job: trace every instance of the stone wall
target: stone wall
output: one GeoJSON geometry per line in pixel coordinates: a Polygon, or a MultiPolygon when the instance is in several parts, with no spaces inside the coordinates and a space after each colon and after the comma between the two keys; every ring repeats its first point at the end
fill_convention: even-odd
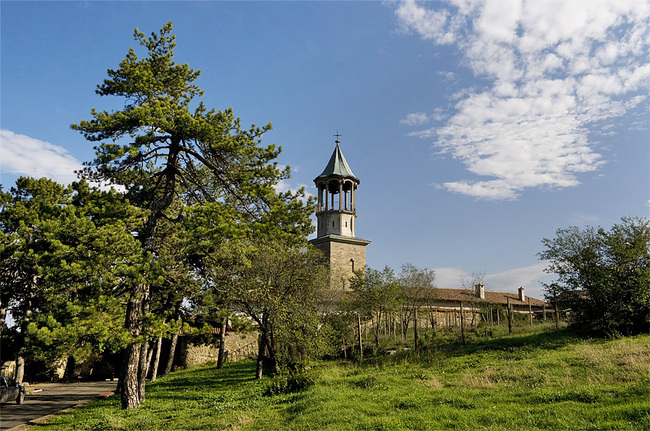
{"type": "Polygon", "coordinates": [[[364,270],[366,263],[366,246],[371,242],[366,240],[354,237],[326,236],[327,237],[317,238],[311,241],[315,248],[319,249],[325,254],[330,266],[330,284],[333,289],[345,289],[349,288],[349,280],[353,275],[353,270],[364,270]]]}
{"type": "Polygon", "coordinates": [[[332,268],[336,268],[344,271],[351,278],[353,274],[353,266],[351,260],[354,260],[354,270],[361,270],[365,268],[366,262],[366,246],[364,245],[340,242],[332,242],[330,249],[330,264],[332,268]]]}
{"type": "MultiPolygon", "coordinates": [[[[225,339],[226,360],[229,362],[234,362],[251,357],[255,357],[257,353],[257,333],[248,333],[244,334],[236,333],[227,333],[225,339]]],[[[187,368],[200,365],[204,365],[218,360],[218,345],[208,345],[204,344],[196,345],[188,343],[183,354],[183,366],[187,368]]]]}

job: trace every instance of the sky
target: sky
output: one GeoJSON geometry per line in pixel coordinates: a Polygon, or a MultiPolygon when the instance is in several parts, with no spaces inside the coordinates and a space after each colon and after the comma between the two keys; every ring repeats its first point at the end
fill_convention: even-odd
{"type": "Polygon", "coordinates": [[[89,117],[92,108],[109,111],[122,108],[123,100],[98,96],[94,89],[134,46],[138,55],[145,54],[133,39],[134,27],[149,34],[172,20],[177,43],[175,60],[202,71],[197,83],[205,92],[202,99],[208,108],[232,108],[244,125],[273,123],[262,142],[283,147],[278,163],[291,166],[292,177],[279,187],[316,193],[313,181],[324,169],[334,149],[335,134],[340,133],[341,149],[360,183],[357,193],[356,235],[373,242],[367,247],[367,265],[378,270],[387,265],[399,272],[404,263],[436,270],[436,285],[456,289],[475,274],[481,274],[488,290],[515,292],[522,285],[529,296],[542,298],[542,283],[554,280],[537,254],[543,250],[542,239],[554,237],[558,228],[594,226],[609,228],[626,216],[649,217],[650,201],[649,85],[650,81],[650,2],[646,0],[612,0],[380,1],[104,2],[37,2],[0,1],[1,34],[0,115],[0,182],[7,191],[19,176],[48,177],[64,183],[75,180],[74,170],[94,158],[93,146],[69,126],[89,117]]]}

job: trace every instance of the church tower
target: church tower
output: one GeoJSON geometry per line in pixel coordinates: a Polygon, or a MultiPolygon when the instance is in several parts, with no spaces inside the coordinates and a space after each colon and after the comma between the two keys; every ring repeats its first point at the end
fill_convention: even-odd
{"type": "Polygon", "coordinates": [[[347,288],[354,270],[364,270],[366,263],[366,247],[371,241],[355,237],[355,228],[357,215],[355,202],[357,186],[361,182],[352,172],[339,146],[340,142],[337,134],[336,147],[325,169],[314,181],[318,190],[318,201],[316,213],[317,221],[317,237],[310,242],[324,253],[329,262],[331,274],[330,281],[333,287],[347,288]]]}

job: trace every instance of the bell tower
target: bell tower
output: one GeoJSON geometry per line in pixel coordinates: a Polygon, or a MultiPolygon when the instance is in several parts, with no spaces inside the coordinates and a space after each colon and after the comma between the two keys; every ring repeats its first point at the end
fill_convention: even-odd
{"type": "Polygon", "coordinates": [[[356,237],[356,191],[360,181],[352,172],[340,148],[339,136],[337,132],[336,147],[325,169],[314,181],[318,190],[318,200],[316,213],[317,221],[317,237],[310,242],[324,253],[329,262],[330,268],[330,282],[333,287],[347,288],[354,270],[364,270],[366,263],[366,247],[370,241],[356,237]]]}

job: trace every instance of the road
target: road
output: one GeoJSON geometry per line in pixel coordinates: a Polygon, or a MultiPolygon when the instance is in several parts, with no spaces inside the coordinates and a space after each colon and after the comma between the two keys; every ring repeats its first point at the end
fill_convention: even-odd
{"type": "Polygon", "coordinates": [[[49,415],[53,415],[70,408],[96,400],[100,396],[114,391],[117,381],[99,381],[95,382],[55,383],[42,383],[26,386],[27,395],[23,404],[5,403],[0,406],[0,430],[8,430],[17,431],[27,429],[35,422],[49,415]]]}

